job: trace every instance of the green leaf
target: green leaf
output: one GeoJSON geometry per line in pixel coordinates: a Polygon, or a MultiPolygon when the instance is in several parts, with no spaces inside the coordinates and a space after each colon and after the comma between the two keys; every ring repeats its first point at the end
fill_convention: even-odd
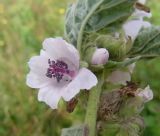
{"type": "Polygon", "coordinates": [[[112,122],[114,123],[110,122],[106,122],[108,123],[103,124],[103,129],[100,133],[100,136],[116,136],[116,135],[120,128],[120,124],[115,122],[116,123],[112,122]]]}
{"type": "Polygon", "coordinates": [[[131,98],[125,99],[127,100],[123,102],[122,107],[121,107],[119,112],[119,116],[124,117],[131,117],[140,113],[142,112],[140,111],[142,111],[144,107],[144,103],[142,99],[137,97],[135,97],[131,98]]]}
{"type": "Polygon", "coordinates": [[[144,29],[141,30],[138,36],[135,41],[133,46],[129,53],[130,56],[137,56],[137,55],[142,57],[143,58],[147,58],[147,57],[151,58],[155,57],[160,56],[160,27],[158,27],[152,26],[152,27],[144,29]]]}
{"type": "Polygon", "coordinates": [[[105,66],[106,69],[112,69],[123,68],[128,66],[136,62],[140,59],[140,56],[138,56],[134,58],[129,58],[121,62],[111,61],[108,62],[105,66]]]}
{"type": "Polygon", "coordinates": [[[134,9],[133,6],[137,0],[77,0],[77,2],[71,5],[68,10],[66,15],[65,24],[65,33],[67,38],[72,44],[76,45],[77,41],[78,41],[82,42],[84,33],[88,33],[97,31],[101,30],[106,27],[111,27],[111,26],[115,27],[121,25],[132,13],[134,9]]]}
{"type": "Polygon", "coordinates": [[[138,60],[142,57],[138,56],[134,58],[129,58],[125,60],[120,62],[114,61],[109,61],[104,65],[91,65],[90,69],[93,71],[99,71],[105,68],[107,70],[112,70],[112,71],[116,69],[123,68],[124,68],[138,61],[138,60]]]}
{"type": "Polygon", "coordinates": [[[144,122],[141,116],[135,115],[137,116],[133,116],[129,118],[124,119],[121,123],[121,127],[119,131],[116,136],[140,136],[142,131],[144,127],[144,122]]]}
{"type": "Polygon", "coordinates": [[[87,127],[83,125],[75,127],[74,127],[62,129],[62,133],[61,136],[87,136],[88,134],[87,127]]]}
{"type": "Polygon", "coordinates": [[[108,122],[107,120],[107,122],[103,124],[103,128],[101,132],[100,131],[100,136],[137,136],[141,135],[141,133],[144,128],[144,122],[142,117],[138,115],[134,116],[131,116],[133,117],[119,119],[119,121],[112,122],[108,122]]]}

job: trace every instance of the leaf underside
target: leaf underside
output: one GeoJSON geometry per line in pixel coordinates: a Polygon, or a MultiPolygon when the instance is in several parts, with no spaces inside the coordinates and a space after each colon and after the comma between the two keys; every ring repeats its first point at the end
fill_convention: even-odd
{"type": "Polygon", "coordinates": [[[153,26],[145,29],[142,29],[136,39],[132,48],[129,53],[130,56],[137,56],[137,55],[142,57],[143,58],[151,58],[155,57],[160,56],[160,27],[157,27],[153,26]]]}

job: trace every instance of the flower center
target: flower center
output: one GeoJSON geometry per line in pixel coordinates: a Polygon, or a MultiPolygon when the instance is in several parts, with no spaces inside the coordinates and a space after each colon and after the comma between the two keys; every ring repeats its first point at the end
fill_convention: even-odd
{"type": "MultiPolygon", "coordinates": [[[[68,69],[68,65],[64,62],[59,60],[56,61],[48,59],[49,68],[47,70],[46,76],[49,78],[54,78],[58,81],[56,82],[60,82],[63,78],[65,74],[66,75],[70,77],[71,78],[73,78],[75,73],[75,72],[68,69]]],[[[66,80],[64,81],[67,81],[69,80],[69,78],[66,80]]]]}

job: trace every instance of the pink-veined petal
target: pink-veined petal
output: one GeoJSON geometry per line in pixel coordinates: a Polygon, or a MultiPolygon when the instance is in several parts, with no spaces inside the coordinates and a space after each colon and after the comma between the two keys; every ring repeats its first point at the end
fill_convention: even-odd
{"type": "Polygon", "coordinates": [[[65,59],[69,61],[73,64],[74,64],[76,68],[79,68],[79,54],[76,48],[72,45],[68,43],[64,40],[61,38],[47,38],[49,39],[45,39],[43,43],[43,47],[47,53],[49,53],[55,60],[58,59],[65,59]]]}
{"type": "Polygon", "coordinates": [[[96,86],[96,85],[98,81],[96,76],[89,70],[85,68],[82,68],[77,75],[73,80],[74,81],[70,82],[66,88],[65,92],[62,94],[64,99],[67,101],[68,101],[74,97],[81,89],[86,89],[88,90],[95,86],[96,86]]]}
{"type": "Polygon", "coordinates": [[[45,75],[46,72],[48,67],[48,59],[42,56],[35,56],[31,58],[28,63],[30,70],[35,73],[39,75],[45,75]]]}
{"type": "Polygon", "coordinates": [[[47,86],[40,89],[38,93],[38,100],[42,102],[44,102],[48,105],[53,109],[57,109],[59,100],[60,100],[61,96],[61,91],[62,91],[61,89],[63,88],[59,88],[49,85],[51,86],[47,86]]]}
{"type": "Polygon", "coordinates": [[[43,76],[33,73],[35,72],[31,72],[27,75],[26,82],[26,83],[29,87],[34,88],[40,88],[48,85],[52,83],[52,80],[46,77],[45,75],[43,76]]]}

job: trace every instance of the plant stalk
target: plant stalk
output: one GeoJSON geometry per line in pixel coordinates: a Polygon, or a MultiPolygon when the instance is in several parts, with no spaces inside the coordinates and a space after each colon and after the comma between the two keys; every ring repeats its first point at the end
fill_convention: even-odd
{"type": "Polygon", "coordinates": [[[78,36],[77,43],[77,48],[81,56],[81,48],[83,37],[84,30],[87,23],[90,18],[93,14],[96,9],[102,4],[103,0],[100,0],[97,4],[96,3],[94,7],[93,5],[93,8],[89,11],[88,15],[84,18],[84,22],[83,20],[78,36]]]}
{"type": "Polygon", "coordinates": [[[86,115],[85,119],[85,123],[87,126],[89,130],[89,135],[87,136],[96,136],[96,127],[97,113],[99,102],[102,89],[102,86],[104,82],[104,73],[100,75],[99,76],[99,81],[96,87],[92,88],[90,91],[89,98],[88,102],[86,115]]]}

